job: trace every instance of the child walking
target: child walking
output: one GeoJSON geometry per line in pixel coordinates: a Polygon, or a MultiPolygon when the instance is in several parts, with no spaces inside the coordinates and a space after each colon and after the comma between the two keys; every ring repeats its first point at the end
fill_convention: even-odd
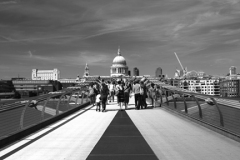
{"type": "Polygon", "coordinates": [[[96,97],[96,111],[99,111],[100,113],[101,107],[101,96],[99,92],[96,97]]]}

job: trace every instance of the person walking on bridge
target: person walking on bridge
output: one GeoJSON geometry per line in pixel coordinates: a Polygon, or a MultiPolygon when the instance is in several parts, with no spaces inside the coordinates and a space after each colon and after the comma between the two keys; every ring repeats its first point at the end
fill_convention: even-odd
{"type": "Polygon", "coordinates": [[[133,91],[135,100],[135,107],[136,109],[140,109],[140,87],[139,80],[136,80],[134,83],[133,87],[133,91]]]}
{"type": "Polygon", "coordinates": [[[117,93],[118,101],[120,108],[120,110],[122,110],[122,106],[124,102],[124,82],[120,81],[118,81],[118,85],[116,87],[117,93]]]}
{"type": "Polygon", "coordinates": [[[141,109],[145,108],[146,110],[147,106],[146,99],[147,94],[147,90],[146,86],[142,80],[140,83],[140,103],[139,107],[141,107],[141,109]]]}
{"type": "Polygon", "coordinates": [[[115,88],[115,84],[113,80],[109,85],[109,90],[110,94],[109,97],[109,102],[112,102],[110,101],[114,102],[114,96],[115,88]]]}
{"type": "Polygon", "coordinates": [[[125,109],[127,109],[128,108],[129,100],[130,93],[131,89],[131,87],[130,83],[126,81],[124,87],[124,99],[125,109]]]}
{"type": "Polygon", "coordinates": [[[103,79],[102,79],[100,92],[101,96],[102,106],[102,112],[105,112],[106,111],[106,107],[107,99],[109,92],[107,85],[105,84],[103,79]]]}
{"type": "Polygon", "coordinates": [[[148,93],[149,96],[148,96],[151,101],[151,104],[153,108],[154,106],[154,100],[155,94],[154,87],[154,83],[151,83],[150,87],[149,87],[148,91],[149,95],[148,93]]]}

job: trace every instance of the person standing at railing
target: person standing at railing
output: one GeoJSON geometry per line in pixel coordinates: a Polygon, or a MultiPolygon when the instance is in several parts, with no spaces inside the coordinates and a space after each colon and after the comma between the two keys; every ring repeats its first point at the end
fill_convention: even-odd
{"type": "Polygon", "coordinates": [[[151,84],[148,90],[148,95],[150,96],[148,96],[151,101],[152,108],[153,107],[155,107],[155,101],[154,103],[155,94],[154,85],[155,87],[154,83],[151,83],[151,84]]]}
{"type": "Polygon", "coordinates": [[[93,84],[90,84],[89,89],[89,94],[90,102],[90,106],[92,104],[94,107],[95,103],[94,105],[95,101],[95,95],[94,91],[93,84]]]}
{"type": "Polygon", "coordinates": [[[94,83],[93,87],[94,91],[94,98],[93,96],[94,105],[96,102],[96,97],[99,93],[99,86],[98,88],[97,83],[94,83]]]}
{"type": "MultiPolygon", "coordinates": [[[[153,89],[154,95],[153,97],[154,101],[154,107],[157,107],[156,104],[157,101],[161,98],[162,94],[161,89],[160,91],[160,86],[159,86],[155,84],[154,87],[154,91],[153,89]]],[[[161,103],[162,103],[161,101],[160,105],[161,107],[161,103]]]]}

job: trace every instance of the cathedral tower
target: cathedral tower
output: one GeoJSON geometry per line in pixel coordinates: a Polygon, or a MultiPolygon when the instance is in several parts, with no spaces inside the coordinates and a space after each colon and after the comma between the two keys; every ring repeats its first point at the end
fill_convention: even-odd
{"type": "Polygon", "coordinates": [[[89,70],[87,62],[85,68],[85,69],[83,77],[88,77],[89,75],[89,70]]]}

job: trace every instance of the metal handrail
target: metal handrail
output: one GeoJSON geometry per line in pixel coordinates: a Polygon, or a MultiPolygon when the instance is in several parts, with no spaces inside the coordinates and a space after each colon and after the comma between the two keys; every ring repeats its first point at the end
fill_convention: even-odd
{"type": "Polygon", "coordinates": [[[14,122],[14,125],[9,125],[8,120],[4,118],[4,122],[0,129],[4,131],[4,133],[0,134],[0,137],[4,136],[5,138],[9,134],[20,131],[24,129],[30,125],[35,125],[44,121],[45,119],[45,111],[48,103],[52,98],[61,96],[58,99],[57,103],[58,104],[52,103],[56,105],[52,105],[51,107],[55,108],[56,114],[50,115],[50,116],[54,117],[59,115],[65,111],[63,111],[59,112],[59,106],[62,98],[66,95],[70,95],[68,98],[67,102],[71,102],[70,101],[72,97],[72,94],[77,93],[78,95],[76,99],[75,100],[75,104],[74,106],[67,104],[65,104],[69,107],[68,111],[71,107],[77,107],[78,105],[83,105],[84,103],[83,99],[88,98],[87,96],[84,96],[87,92],[84,95],[83,91],[83,90],[76,89],[74,90],[69,90],[62,93],[54,94],[50,94],[39,96],[27,98],[23,100],[24,99],[15,100],[10,102],[4,103],[4,105],[3,109],[0,109],[0,117],[2,112],[4,116],[9,115],[13,114],[14,112],[15,116],[19,117],[19,120],[9,116],[9,122],[14,122]],[[40,111],[39,112],[40,118],[37,122],[33,119],[28,119],[31,118],[32,113],[37,114],[36,110],[40,111]],[[36,108],[30,112],[28,112],[28,108],[30,107],[33,102],[34,102],[33,106],[36,106],[36,108]],[[79,97],[80,93],[82,95],[81,100],[81,104],[78,103],[77,104],[79,97]],[[39,102],[45,102],[40,106],[42,107],[37,106],[39,102]],[[18,123],[19,124],[17,128],[16,127],[16,123],[18,123]],[[26,116],[28,117],[26,120],[26,116]],[[53,107],[56,106],[56,108],[53,107]]]}
{"type": "MultiPolygon", "coordinates": [[[[235,113],[236,111],[239,115],[240,113],[240,105],[239,101],[235,100],[231,100],[224,98],[216,96],[202,94],[175,87],[168,86],[164,86],[161,84],[162,85],[161,90],[165,93],[166,99],[165,104],[166,102],[165,108],[172,109],[170,110],[175,110],[183,114],[187,115],[204,123],[222,130],[223,131],[240,138],[240,122],[238,121],[238,117],[236,117],[235,113]],[[198,111],[194,110],[193,111],[193,112],[188,113],[188,105],[186,101],[186,99],[184,95],[187,95],[193,98],[197,105],[198,111]],[[211,105],[216,108],[215,109],[211,107],[210,109],[206,108],[203,112],[203,108],[200,103],[199,100],[205,100],[208,98],[212,100],[212,104],[209,105],[212,106],[211,105]],[[184,102],[184,106],[183,107],[181,103],[181,110],[177,107],[179,103],[176,103],[176,94],[180,95],[183,102],[184,102]],[[173,105],[169,104],[169,98],[172,98],[173,105]],[[173,95],[171,95],[167,96],[166,92],[173,93],[173,95]],[[198,117],[196,117],[197,115],[198,112],[198,117]]],[[[163,97],[162,95],[161,98],[163,97]]]]}

